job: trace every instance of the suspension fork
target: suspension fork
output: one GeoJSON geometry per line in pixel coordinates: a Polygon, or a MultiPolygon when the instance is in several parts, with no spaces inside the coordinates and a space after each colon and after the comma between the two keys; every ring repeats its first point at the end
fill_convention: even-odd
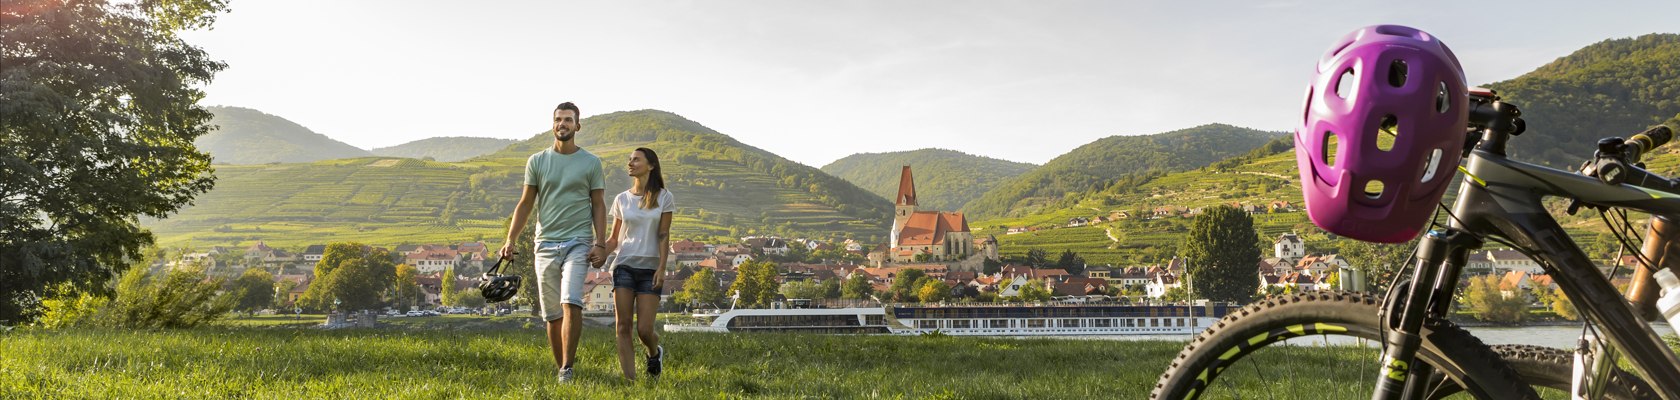
{"type": "Polygon", "coordinates": [[[1381,366],[1372,399],[1379,400],[1423,398],[1433,372],[1429,366],[1415,362],[1415,355],[1422,342],[1421,331],[1426,318],[1443,316],[1449,311],[1459,272],[1466,261],[1470,250],[1481,246],[1481,240],[1454,227],[1443,230],[1432,230],[1420,241],[1409,287],[1404,291],[1391,291],[1391,296],[1385,299],[1383,324],[1386,331],[1381,366]]]}

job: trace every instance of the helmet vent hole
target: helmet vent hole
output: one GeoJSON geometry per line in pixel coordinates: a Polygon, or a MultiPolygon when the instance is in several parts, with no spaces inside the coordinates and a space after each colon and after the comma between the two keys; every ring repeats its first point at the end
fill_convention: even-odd
{"type": "Polygon", "coordinates": [[[1371,199],[1378,199],[1383,195],[1384,189],[1384,185],[1382,181],[1378,180],[1371,180],[1365,185],[1364,192],[1365,196],[1371,199]]]}
{"type": "Polygon", "coordinates": [[[1431,154],[1426,157],[1425,162],[1426,166],[1421,178],[1420,183],[1425,183],[1429,182],[1435,177],[1441,161],[1442,150],[1438,148],[1433,150],[1431,154]]]}
{"type": "Polygon", "coordinates": [[[1385,115],[1380,122],[1378,131],[1375,138],[1376,146],[1379,150],[1386,151],[1392,150],[1396,141],[1398,134],[1398,125],[1396,117],[1392,115],[1385,115]]]}
{"type": "Polygon", "coordinates": [[[1391,62],[1388,72],[1388,83],[1392,86],[1398,88],[1405,85],[1407,77],[1407,64],[1402,60],[1396,59],[1391,62]]]}
{"type": "Polygon", "coordinates": [[[1324,133],[1323,148],[1321,149],[1321,158],[1326,166],[1332,167],[1336,166],[1336,160],[1338,157],[1339,149],[1337,137],[1333,132],[1327,131],[1324,133]]]}
{"type": "Polygon", "coordinates": [[[1448,96],[1448,88],[1445,82],[1439,82],[1437,96],[1435,100],[1435,106],[1438,113],[1445,113],[1450,109],[1451,100],[1448,96]]]}
{"type": "Polygon", "coordinates": [[[1337,79],[1336,94],[1343,99],[1348,99],[1352,97],[1353,87],[1356,82],[1353,70],[1354,69],[1350,68],[1344,71],[1337,79]]]}

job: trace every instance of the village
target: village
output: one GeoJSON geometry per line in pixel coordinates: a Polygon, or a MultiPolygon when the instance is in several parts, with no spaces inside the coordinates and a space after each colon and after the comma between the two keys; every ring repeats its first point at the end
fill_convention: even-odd
{"type": "MultiPolygon", "coordinates": [[[[1186,262],[1178,257],[1147,265],[1038,265],[1001,257],[996,237],[975,238],[963,213],[919,210],[910,167],[905,166],[902,175],[889,244],[872,245],[849,239],[837,243],[801,238],[749,236],[732,243],[706,243],[685,239],[672,242],[667,256],[666,283],[661,289],[662,310],[682,310],[695,307],[733,307],[727,300],[680,296],[702,269],[718,288],[732,288],[744,264],[763,261],[773,266],[778,296],[771,305],[788,300],[843,301],[871,300],[877,303],[1054,301],[1069,303],[1114,302],[1128,304],[1168,303],[1190,300],[1184,286],[1186,262]],[[843,293],[838,288],[853,280],[861,281],[843,293]],[[901,276],[911,276],[919,282],[899,282],[901,276]]],[[[388,315],[403,316],[433,310],[463,311],[484,306],[482,299],[450,298],[449,293],[469,293],[494,258],[489,243],[475,242],[399,245],[389,250],[393,263],[412,266],[422,299],[407,310],[388,309],[388,315]]],[[[213,278],[235,279],[249,269],[260,268],[273,277],[276,289],[273,310],[298,310],[299,299],[316,280],[314,269],[328,246],[320,243],[299,249],[282,249],[259,243],[240,249],[219,246],[187,253],[153,267],[200,266],[213,278]]],[[[1301,236],[1290,231],[1274,238],[1271,254],[1256,261],[1255,277],[1259,295],[1318,290],[1366,291],[1372,286],[1364,266],[1356,266],[1338,254],[1309,254],[1301,236]]],[[[1556,286],[1539,265],[1517,251],[1505,250],[1473,251],[1463,272],[1468,276],[1498,275],[1504,297],[1525,296],[1533,302],[1537,287],[1548,291],[1556,286]]],[[[611,272],[604,268],[591,270],[584,285],[586,312],[611,312],[611,272]]],[[[1163,207],[1150,217],[1165,217],[1198,211],[1186,208],[1163,207]]],[[[1293,206],[1280,201],[1270,206],[1281,210],[1293,206]]],[[[1069,224],[1102,222],[1078,219],[1069,224]]],[[[1248,212],[1265,212],[1258,206],[1248,212]]]]}

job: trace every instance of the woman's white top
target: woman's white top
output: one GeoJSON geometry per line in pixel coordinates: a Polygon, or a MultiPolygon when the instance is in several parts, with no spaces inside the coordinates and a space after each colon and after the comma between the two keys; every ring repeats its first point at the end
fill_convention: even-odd
{"type": "Polygon", "coordinates": [[[662,214],[675,212],[674,197],[669,189],[663,189],[658,195],[658,206],[651,209],[642,208],[643,196],[634,194],[629,189],[615,196],[609,213],[612,217],[621,221],[619,243],[614,255],[613,266],[624,265],[632,268],[649,269],[658,269],[660,255],[658,231],[662,214]]]}

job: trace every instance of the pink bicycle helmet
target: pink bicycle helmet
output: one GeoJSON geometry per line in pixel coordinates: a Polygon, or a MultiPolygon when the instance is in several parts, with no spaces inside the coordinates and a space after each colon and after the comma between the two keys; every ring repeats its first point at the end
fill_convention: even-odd
{"type": "Polygon", "coordinates": [[[1426,32],[1398,25],[1379,25],[1359,29],[1338,40],[1317,64],[1317,71],[1307,93],[1302,125],[1295,131],[1295,146],[1306,208],[1313,223],[1331,233],[1369,242],[1396,243],[1412,240],[1423,230],[1447,187],[1462,154],[1467,124],[1467,88],[1460,63],[1444,43],[1426,32]]]}

